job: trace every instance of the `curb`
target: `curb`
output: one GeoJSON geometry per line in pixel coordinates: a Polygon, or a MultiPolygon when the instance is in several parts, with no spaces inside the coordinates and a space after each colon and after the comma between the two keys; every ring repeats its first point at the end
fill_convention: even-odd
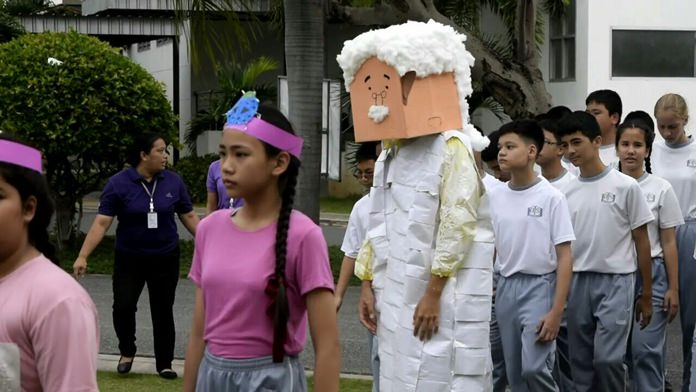
{"type": "MultiPolygon", "coordinates": [[[[157,375],[155,368],[155,359],[152,357],[146,357],[136,356],[133,362],[131,373],[157,375]]],[[[98,371],[115,372],[120,356],[121,355],[109,354],[98,354],[98,371]]],[[[370,375],[347,373],[341,373],[340,378],[349,379],[372,381],[372,376],[370,375]]],[[[184,371],[184,360],[180,359],[174,359],[172,363],[172,369],[177,373],[179,377],[183,377],[184,371]]],[[[306,376],[313,376],[313,371],[311,370],[305,370],[306,376]]]]}

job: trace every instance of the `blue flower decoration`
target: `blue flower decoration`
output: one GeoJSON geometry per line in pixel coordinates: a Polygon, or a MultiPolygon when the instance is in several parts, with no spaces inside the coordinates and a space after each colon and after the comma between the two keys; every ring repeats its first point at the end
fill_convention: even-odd
{"type": "Polygon", "coordinates": [[[248,124],[254,116],[256,116],[259,105],[259,100],[255,97],[255,92],[251,91],[244,94],[230,110],[226,113],[228,125],[235,125],[248,124]]]}

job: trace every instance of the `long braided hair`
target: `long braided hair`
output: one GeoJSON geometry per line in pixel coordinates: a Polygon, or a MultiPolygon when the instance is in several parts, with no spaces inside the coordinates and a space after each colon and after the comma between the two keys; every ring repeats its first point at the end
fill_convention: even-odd
{"type": "MultiPolygon", "coordinates": [[[[57,265],[59,265],[59,261],[54,247],[49,238],[48,228],[54,211],[54,203],[52,198],[45,178],[42,174],[30,169],[8,163],[0,162],[0,176],[10,185],[16,188],[23,203],[31,196],[36,197],[36,210],[33,218],[28,225],[28,241],[32,245],[47,258],[57,265]]],[[[0,135],[0,139],[19,142],[13,138],[6,135],[0,135]]]]}
{"type": "MultiPolygon", "coordinates": [[[[275,266],[274,275],[270,278],[265,291],[271,301],[266,313],[272,318],[274,335],[273,340],[273,362],[282,362],[284,355],[284,345],[287,335],[287,323],[289,319],[289,307],[287,293],[287,287],[285,279],[285,269],[287,257],[287,239],[291,215],[294,201],[297,178],[299,172],[300,162],[296,157],[290,155],[290,161],[287,169],[280,177],[278,183],[282,201],[277,224],[275,243],[275,266]]],[[[290,133],[295,134],[291,124],[281,112],[269,106],[260,105],[257,112],[263,120],[276,126],[290,133]]],[[[282,151],[266,143],[262,142],[269,157],[277,156],[282,151]]]]}
{"type": "MultiPolygon", "coordinates": [[[[643,131],[647,152],[645,159],[645,171],[652,174],[650,156],[652,152],[652,148],[655,137],[655,132],[646,122],[639,118],[633,118],[625,121],[617,128],[617,132],[615,140],[615,147],[618,151],[619,144],[621,136],[627,129],[639,129],[643,131]]],[[[618,166],[618,170],[621,171],[621,164],[619,160],[618,166]]]]}

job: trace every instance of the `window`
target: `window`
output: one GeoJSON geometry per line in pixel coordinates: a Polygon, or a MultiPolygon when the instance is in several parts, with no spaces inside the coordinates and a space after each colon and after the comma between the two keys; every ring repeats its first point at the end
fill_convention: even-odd
{"type": "Polygon", "coordinates": [[[550,29],[549,33],[550,41],[550,81],[556,81],[575,80],[575,61],[576,63],[575,48],[576,10],[575,1],[571,1],[569,5],[564,8],[564,14],[550,17],[550,29]]]}
{"type": "Polygon", "coordinates": [[[152,41],[148,41],[144,42],[138,43],[137,47],[137,51],[140,52],[146,51],[150,50],[151,42],[152,41]]]}
{"type": "Polygon", "coordinates": [[[627,30],[612,30],[612,76],[619,77],[695,77],[695,65],[696,33],[692,31],[627,30]]]}

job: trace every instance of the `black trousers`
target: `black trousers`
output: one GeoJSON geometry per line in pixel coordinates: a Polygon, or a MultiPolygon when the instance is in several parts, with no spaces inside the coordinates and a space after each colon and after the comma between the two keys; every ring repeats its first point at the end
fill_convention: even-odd
{"type": "Polygon", "coordinates": [[[113,303],[113,319],[114,327],[119,343],[119,351],[122,356],[131,357],[135,356],[137,349],[135,342],[136,318],[137,304],[145,284],[147,283],[153,328],[154,347],[157,371],[170,368],[174,353],[175,339],[175,327],[173,315],[173,307],[179,274],[180,252],[178,248],[173,252],[161,255],[135,256],[116,251],[112,286],[114,298],[113,303]]]}

